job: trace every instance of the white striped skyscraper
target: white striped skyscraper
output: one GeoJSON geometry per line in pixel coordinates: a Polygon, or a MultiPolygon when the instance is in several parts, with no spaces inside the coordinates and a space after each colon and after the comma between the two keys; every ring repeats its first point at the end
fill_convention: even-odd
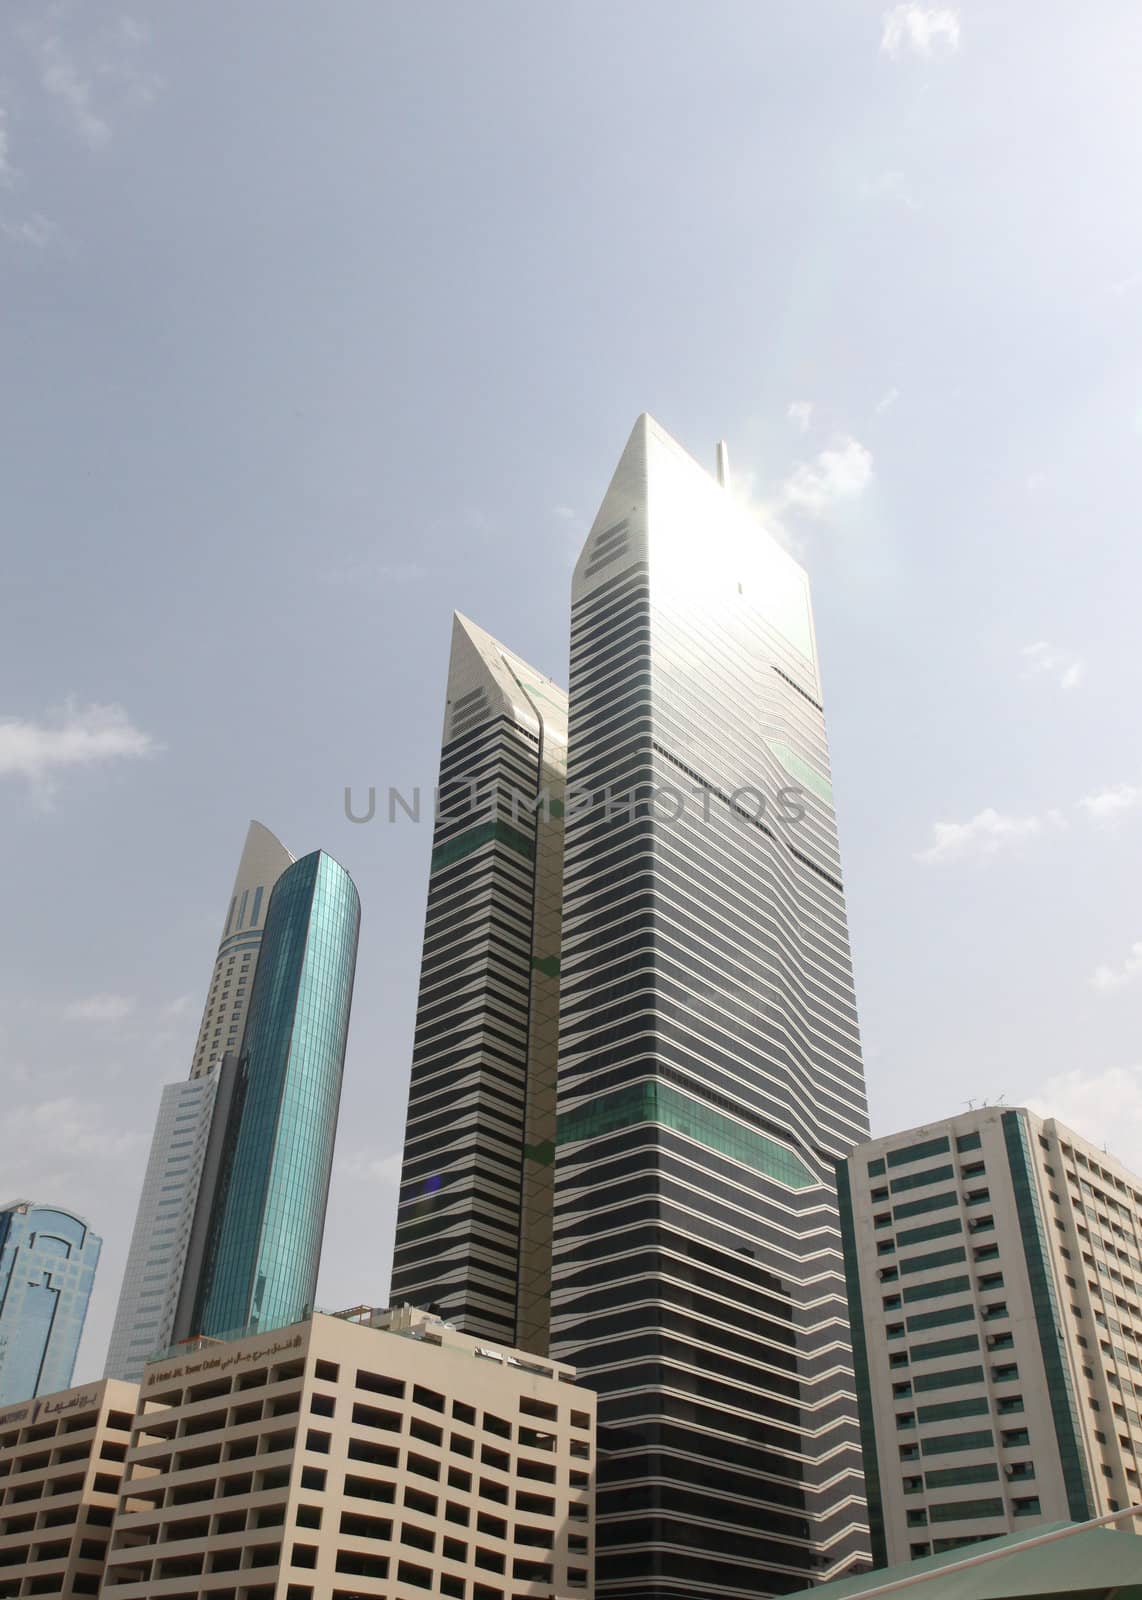
{"type": "Polygon", "coordinates": [[[464,1331],[544,1354],[548,1339],[563,827],[562,803],[566,758],[566,696],[554,684],[464,617],[454,620],[442,751],[392,1281],[392,1301],[435,1307],[464,1331]]]}
{"type": "Polygon", "coordinates": [[[599,1392],[598,1594],[630,1600],[711,1600],[788,1592],[868,1560],[868,1539],[834,1165],[867,1131],[866,1103],[808,576],[711,476],[645,415],[636,425],[575,570],[573,590],[551,1348],[599,1392]]]}

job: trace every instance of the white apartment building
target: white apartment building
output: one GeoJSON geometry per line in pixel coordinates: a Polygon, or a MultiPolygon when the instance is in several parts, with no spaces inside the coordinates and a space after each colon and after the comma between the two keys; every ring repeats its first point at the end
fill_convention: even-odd
{"type": "Polygon", "coordinates": [[[137,1403],[137,1386],[111,1379],[38,1397],[0,1413],[0,1598],[50,1595],[63,1600],[100,1594],[106,1552],[137,1403]]]}
{"type": "Polygon", "coordinates": [[[1044,1522],[1086,1519],[1142,1501],[1142,1179],[1063,1125],[1017,1108],[987,1107],[860,1145],[842,1166],[840,1187],[855,1359],[875,1556],[879,1564],[907,1561],[1044,1522]]]}
{"type": "Polygon", "coordinates": [[[315,1317],[273,1333],[225,1343],[198,1340],[146,1368],[103,1590],[109,1600],[416,1600],[428,1594],[470,1600],[592,1596],[595,1396],[577,1385],[573,1368],[481,1342],[423,1312],[407,1308],[315,1317]]]}

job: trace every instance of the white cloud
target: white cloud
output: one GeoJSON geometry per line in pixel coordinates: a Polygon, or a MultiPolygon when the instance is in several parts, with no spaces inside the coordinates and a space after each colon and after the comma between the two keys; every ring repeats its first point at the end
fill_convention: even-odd
{"type": "Polygon", "coordinates": [[[1049,1078],[1036,1096],[1028,1099],[1027,1104],[1037,1115],[1056,1118],[1095,1144],[1108,1146],[1111,1154],[1134,1171],[1142,1171],[1142,1067],[1112,1067],[1099,1072],[1069,1071],[1049,1078]]]}
{"type": "Polygon", "coordinates": [[[124,105],[150,105],[156,97],[162,81],[144,64],[143,53],[149,38],[147,26],[124,14],[111,26],[81,39],[77,22],[85,13],[61,5],[43,13],[51,19],[50,29],[41,23],[24,29],[24,38],[37,63],[43,90],[60,105],[77,136],[93,151],[105,147],[113,135],[112,116],[124,105]]]}
{"type": "Polygon", "coordinates": [[[15,186],[16,181],[19,175],[17,169],[12,164],[10,152],[10,140],[7,128],[7,112],[0,107],[0,187],[9,189],[15,186]]]}
{"type": "Polygon", "coordinates": [[[894,386],[889,388],[876,404],[873,411],[875,415],[882,415],[894,406],[900,397],[900,390],[894,386]]]}
{"type": "Polygon", "coordinates": [[[136,1002],[133,997],[108,993],[89,996],[71,1003],[65,1007],[64,1014],[66,1019],[99,1022],[119,1022],[136,1010],[136,1002]]]}
{"type": "Polygon", "coordinates": [[[14,718],[0,718],[0,777],[20,777],[38,785],[48,781],[59,771],[119,758],[144,756],[157,748],[150,736],[133,726],[124,708],[115,705],[80,707],[70,704],[48,721],[37,723],[14,718]]]}
{"type": "Polygon", "coordinates": [[[1082,681],[1086,672],[1085,662],[1072,652],[1058,649],[1041,640],[1022,647],[1020,653],[1024,662],[1024,676],[1029,678],[1044,675],[1051,676],[1063,690],[1073,689],[1082,681]]]}
{"type": "Polygon", "coordinates": [[[925,850],[917,852],[916,859],[931,863],[985,856],[992,856],[1042,834],[1048,826],[1059,827],[1065,825],[1058,811],[1049,812],[1045,817],[1034,816],[1018,817],[1006,816],[991,808],[986,808],[966,822],[934,822],[932,843],[925,850]]]}
{"type": "Polygon", "coordinates": [[[1142,800],[1142,788],[1126,783],[1121,783],[1108,789],[1085,796],[1078,803],[1090,821],[1098,822],[1111,819],[1137,806],[1142,800]]]}
{"type": "Polygon", "coordinates": [[[960,44],[960,27],[959,14],[954,8],[945,6],[927,7],[914,3],[901,3],[885,14],[880,51],[896,61],[908,54],[925,59],[956,54],[960,44]]]}
{"type": "Polygon", "coordinates": [[[15,1107],[5,1112],[5,1137],[9,1154],[16,1153],[33,1178],[37,1177],[37,1162],[41,1160],[55,1161],[61,1157],[89,1157],[101,1160],[117,1160],[138,1147],[144,1137],[139,1133],[105,1125],[100,1105],[65,1096],[37,1103],[15,1107]]]}
{"type": "Polygon", "coordinates": [[[779,508],[793,508],[814,516],[823,515],[839,503],[858,498],[868,486],[873,476],[873,458],[869,450],[852,437],[845,437],[832,447],[821,451],[813,461],[798,463],[782,487],[779,508]]]}
{"type": "Polygon", "coordinates": [[[161,1010],[159,1014],[162,1020],[172,1020],[187,1014],[190,1010],[193,1002],[191,994],[183,994],[167,1004],[161,1010]]]}
{"type": "Polygon", "coordinates": [[[58,225],[41,213],[37,212],[27,217],[18,219],[7,219],[0,221],[0,234],[15,243],[36,248],[45,248],[58,234],[58,225]]]}
{"type": "Polygon", "coordinates": [[[404,1152],[399,1150],[380,1157],[375,1157],[364,1151],[353,1152],[339,1159],[337,1163],[338,1173],[350,1178],[391,1186],[399,1186],[404,1152]]]}
{"type": "Polygon", "coordinates": [[[81,69],[76,61],[68,54],[57,36],[49,34],[40,41],[41,81],[44,89],[64,107],[78,136],[92,149],[105,145],[111,137],[111,128],[106,119],[95,110],[93,105],[94,85],[93,77],[81,69]]]}
{"type": "Polygon", "coordinates": [[[1119,966],[1114,968],[1104,965],[1097,968],[1090,981],[1095,989],[1105,992],[1113,991],[1142,979],[1142,941],[1136,941],[1131,946],[1124,961],[1119,966]]]}
{"type": "Polygon", "coordinates": [[[812,401],[795,401],[790,403],[787,409],[787,417],[798,429],[802,433],[806,433],[811,425],[814,408],[812,401]]]}

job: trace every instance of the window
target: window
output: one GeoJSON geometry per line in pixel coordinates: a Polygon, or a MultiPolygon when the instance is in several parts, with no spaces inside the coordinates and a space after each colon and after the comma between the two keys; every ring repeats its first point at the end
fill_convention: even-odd
{"type": "Polygon", "coordinates": [[[914,1380],[916,1392],[922,1392],[983,1382],[984,1374],[982,1366],[969,1366],[930,1373],[918,1374],[914,1380]]]}
{"type": "Polygon", "coordinates": [[[905,1274],[920,1272],[939,1267],[966,1262],[966,1250],[960,1246],[907,1258],[899,1262],[900,1271],[905,1274]]]}
{"type": "Polygon", "coordinates": [[[1003,1501],[999,1498],[966,1500],[934,1505],[930,1507],[930,1518],[933,1523],[1001,1518],[1005,1515],[1003,1501]]]}
{"type": "Polygon", "coordinates": [[[956,1137],[956,1151],[960,1153],[981,1148],[981,1136],[977,1131],[956,1137]]]}
{"type": "Polygon", "coordinates": [[[921,1424],[987,1415],[989,1410],[989,1403],[986,1395],[945,1402],[941,1402],[919,1407],[917,1415],[921,1424]]]}
{"type": "Polygon", "coordinates": [[[942,1194],[894,1205],[893,1214],[896,1219],[900,1220],[958,1205],[958,1197],[954,1191],[942,1194]]]}
{"type": "Polygon", "coordinates": [[[926,1169],[920,1172],[894,1178],[890,1181],[890,1192],[897,1193],[914,1188],[928,1186],[937,1182],[946,1182],[954,1177],[954,1167],[950,1164],[926,1169]]]}
{"type": "Polygon", "coordinates": [[[949,1307],[942,1310],[912,1314],[906,1319],[909,1333],[927,1329],[975,1321],[975,1307],[969,1303],[961,1305],[949,1307]]]}
{"type": "Polygon", "coordinates": [[[895,1167],[908,1164],[934,1156],[949,1153],[951,1144],[946,1136],[933,1139],[887,1152],[886,1160],[889,1167],[895,1167]]]}
{"type": "Polygon", "coordinates": [[[994,1448],[994,1435],[991,1429],[981,1429],[972,1431],[953,1434],[933,1436],[924,1440],[922,1444],[922,1452],[925,1456],[936,1454],[958,1453],[965,1450],[990,1449],[994,1448]]]}
{"type": "Polygon", "coordinates": [[[928,1490],[986,1482],[998,1482],[999,1470],[995,1462],[938,1469],[925,1473],[925,1483],[928,1490]]]}

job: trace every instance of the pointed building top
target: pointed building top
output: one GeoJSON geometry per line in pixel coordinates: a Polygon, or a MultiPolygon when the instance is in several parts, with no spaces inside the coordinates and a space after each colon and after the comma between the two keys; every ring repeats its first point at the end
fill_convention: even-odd
{"type": "Polygon", "coordinates": [[[566,735],[566,693],[550,679],[509,650],[486,631],[456,611],[454,619],[447,691],[444,737],[446,743],[496,716],[506,715],[537,732],[541,721],[553,732],[566,735]]]}

